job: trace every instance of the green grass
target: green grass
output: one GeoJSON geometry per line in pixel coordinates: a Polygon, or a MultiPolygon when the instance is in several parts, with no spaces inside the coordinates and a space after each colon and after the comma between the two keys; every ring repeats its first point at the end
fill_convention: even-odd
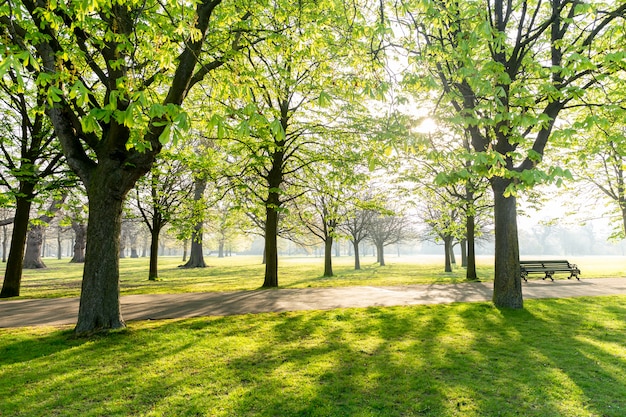
{"type": "MultiPolygon", "coordinates": [[[[390,258],[387,266],[381,267],[370,257],[363,258],[362,270],[354,271],[352,257],[334,258],[334,277],[323,277],[323,259],[312,257],[284,257],[279,260],[279,283],[281,288],[326,287],[365,285],[393,285],[460,282],[465,279],[465,270],[459,267],[452,273],[444,273],[442,263],[436,258],[424,257],[416,259],[410,258],[390,258]]],[[[171,293],[249,290],[257,289],[263,285],[264,269],[259,256],[237,256],[225,258],[206,257],[209,267],[203,268],[185,269],[177,267],[182,263],[180,258],[166,257],[160,258],[159,281],[148,281],[148,258],[133,259],[127,258],[120,260],[120,285],[122,294],[171,293]]],[[[48,268],[40,270],[24,270],[22,284],[21,297],[27,298],[79,296],[82,274],[82,265],[70,263],[66,260],[44,259],[48,268]]],[[[487,280],[492,279],[491,263],[483,263],[480,268],[481,276],[487,280]]],[[[4,264],[0,269],[3,274],[4,264]]]]}
{"type": "Polygon", "coordinates": [[[87,339],[72,338],[70,329],[38,328],[0,329],[0,416],[10,416],[352,416],[577,416],[626,416],[626,297],[622,296],[552,300],[529,300],[524,311],[498,310],[488,303],[475,303],[409,307],[352,309],[131,323],[128,329],[87,339]]]}
{"type": "MultiPolygon", "coordinates": [[[[465,269],[456,266],[452,273],[443,273],[442,256],[397,257],[388,255],[386,266],[380,268],[373,257],[364,257],[361,271],[354,271],[352,257],[333,258],[335,277],[323,277],[323,259],[318,257],[280,257],[279,262],[279,283],[281,288],[326,287],[369,285],[374,286],[444,283],[456,283],[465,280],[465,269]]],[[[259,256],[237,256],[225,258],[206,257],[209,268],[184,269],[177,267],[182,263],[179,258],[167,257],[160,258],[160,278],[157,282],[147,280],[148,258],[120,260],[121,277],[120,282],[122,294],[169,293],[249,290],[258,289],[263,283],[264,269],[259,256]]],[[[44,259],[49,268],[41,270],[24,270],[21,297],[28,298],[79,296],[82,274],[82,264],[69,264],[67,260],[44,259]]],[[[626,257],[583,257],[569,259],[578,264],[583,273],[582,278],[592,278],[626,276],[626,257]]],[[[493,280],[493,259],[489,257],[478,257],[478,275],[483,282],[493,280]]],[[[557,274],[556,278],[566,278],[567,274],[557,274]]],[[[0,267],[0,275],[4,273],[4,263],[0,267]]],[[[537,275],[530,278],[538,279],[537,275]]]]}

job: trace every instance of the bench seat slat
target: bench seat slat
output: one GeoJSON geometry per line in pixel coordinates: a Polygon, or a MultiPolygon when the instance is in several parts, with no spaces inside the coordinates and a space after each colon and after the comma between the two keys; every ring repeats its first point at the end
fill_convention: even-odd
{"type": "Polygon", "coordinates": [[[569,280],[574,277],[578,280],[580,280],[579,276],[580,272],[577,265],[569,263],[567,260],[520,260],[520,268],[521,276],[526,282],[528,274],[533,273],[544,273],[545,275],[543,279],[549,278],[554,282],[553,275],[557,272],[570,272],[569,280]]]}

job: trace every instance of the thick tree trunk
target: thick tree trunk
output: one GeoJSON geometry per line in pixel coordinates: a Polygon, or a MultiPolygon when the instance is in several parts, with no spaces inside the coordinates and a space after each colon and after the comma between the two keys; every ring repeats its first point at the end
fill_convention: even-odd
{"type": "Polygon", "coordinates": [[[16,210],[13,225],[13,229],[9,253],[6,266],[5,275],[2,288],[0,292],[0,298],[5,298],[19,296],[21,283],[25,245],[30,217],[31,202],[33,189],[29,183],[19,188],[23,196],[16,197],[16,210]]]}
{"type": "Polygon", "coordinates": [[[218,254],[218,258],[223,258],[224,256],[224,241],[222,240],[219,241],[218,254]]]}
{"type": "Polygon", "coordinates": [[[278,287],[278,250],[277,246],[278,224],[278,211],[271,205],[266,205],[266,220],[265,224],[266,228],[265,233],[265,275],[263,287],[268,288],[273,288],[278,287]]]}
{"type": "Polygon", "coordinates": [[[333,277],[332,261],[332,257],[333,237],[328,236],[324,242],[325,246],[324,257],[324,272],[323,277],[333,277]]]}
{"type": "Polygon", "coordinates": [[[473,281],[477,281],[478,277],[476,269],[475,239],[475,217],[471,215],[466,218],[467,238],[466,242],[467,246],[467,260],[466,280],[473,281]]]}
{"type": "Polygon", "coordinates": [[[452,250],[452,237],[447,236],[443,238],[444,242],[444,271],[448,273],[453,271],[452,270],[452,264],[451,260],[452,256],[451,254],[452,250]]]}
{"type": "Polygon", "coordinates": [[[359,242],[353,241],[352,240],[352,245],[354,249],[354,269],[356,270],[360,270],[361,268],[360,261],[359,246],[359,242]]]}
{"type": "Polygon", "coordinates": [[[450,257],[450,261],[452,265],[456,265],[456,259],[455,255],[454,250],[453,238],[451,238],[450,247],[450,253],[449,251],[450,257]]]}
{"type": "Polygon", "coordinates": [[[523,302],[520,273],[516,199],[512,196],[505,197],[504,193],[510,181],[496,177],[492,182],[492,187],[494,194],[495,245],[495,269],[493,301],[496,307],[517,308],[523,308],[523,302]]]}
{"type": "Polygon", "coordinates": [[[95,174],[92,180],[95,183],[88,187],[89,207],[89,217],[87,229],[86,254],[78,318],[75,332],[80,334],[125,327],[121,312],[119,296],[119,266],[120,240],[123,200],[126,194],[119,195],[119,190],[113,190],[109,188],[108,180],[99,178],[95,174]]]}
{"type": "Polygon", "coordinates": [[[27,241],[23,264],[23,269],[43,269],[47,267],[41,258],[43,242],[44,242],[44,232],[45,234],[44,226],[40,225],[33,225],[30,229],[27,235],[27,241]]]}
{"type": "Polygon", "coordinates": [[[192,233],[190,253],[189,259],[185,265],[182,266],[185,268],[203,268],[207,266],[204,259],[202,240],[203,238],[202,224],[197,224],[194,228],[196,230],[192,233]]]}
{"type": "Polygon", "coordinates": [[[85,263],[85,255],[86,239],[87,229],[85,224],[74,221],[72,223],[72,228],[75,234],[73,249],[73,256],[69,263],[85,263]]]}

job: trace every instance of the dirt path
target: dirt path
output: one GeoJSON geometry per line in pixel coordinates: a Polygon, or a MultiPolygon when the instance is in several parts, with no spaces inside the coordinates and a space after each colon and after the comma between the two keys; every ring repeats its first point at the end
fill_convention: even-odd
{"type": "MultiPolygon", "coordinates": [[[[458,284],[444,284],[380,287],[308,288],[209,293],[130,295],[121,297],[122,313],[126,321],[139,320],[232,315],[305,310],[326,310],[338,308],[405,305],[489,301],[492,297],[492,283],[462,283],[458,284]]],[[[76,323],[79,302],[78,298],[58,298],[54,299],[24,299],[0,301],[0,327],[53,326],[72,325],[76,323]]],[[[523,284],[524,299],[541,298],[558,298],[626,294],[626,278],[608,278],[603,279],[543,281],[535,279],[523,284]]]]}

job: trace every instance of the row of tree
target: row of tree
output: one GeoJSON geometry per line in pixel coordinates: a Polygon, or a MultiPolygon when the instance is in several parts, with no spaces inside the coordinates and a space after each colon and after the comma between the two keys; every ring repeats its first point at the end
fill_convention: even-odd
{"type": "MultiPolygon", "coordinates": [[[[522,308],[516,197],[542,182],[561,182],[572,174],[549,161],[583,160],[611,171],[609,161],[620,160],[623,140],[624,92],[620,80],[626,68],[623,1],[550,0],[381,1],[376,4],[358,0],[286,1],[201,0],[194,3],[128,2],[10,0],[0,4],[0,28],[5,43],[0,62],[3,161],[2,185],[10,191],[15,210],[14,235],[1,296],[17,296],[31,204],[47,192],[84,185],[88,201],[87,243],[77,333],[124,327],[119,304],[119,259],[122,212],[130,192],[148,192],[151,198],[139,197],[138,209],[154,231],[172,220],[160,214],[162,205],[178,206],[179,191],[201,205],[208,184],[215,190],[214,206],[226,194],[264,231],[266,264],[264,287],[278,286],[277,236],[290,233],[286,213],[297,213],[301,219],[322,218],[310,231],[331,246],[338,208],[363,189],[368,172],[385,166],[388,178],[402,185],[443,241],[464,240],[471,255],[479,224],[493,222],[496,248],[494,302],[499,307],[522,308]],[[187,183],[168,184],[166,177],[177,170],[175,160],[193,167],[187,183]],[[423,132],[418,125],[427,115],[439,129],[423,132]],[[147,182],[144,191],[133,191],[139,180],[147,182]],[[580,139],[594,135],[593,147],[580,139]],[[493,217],[486,214],[485,207],[493,207],[493,217]]],[[[607,185],[595,176],[592,181],[626,210],[623,182],[607,185]]],[[[195,243],[201,238],[202,210],[197,210],[191,234],[195,243]]]]}

